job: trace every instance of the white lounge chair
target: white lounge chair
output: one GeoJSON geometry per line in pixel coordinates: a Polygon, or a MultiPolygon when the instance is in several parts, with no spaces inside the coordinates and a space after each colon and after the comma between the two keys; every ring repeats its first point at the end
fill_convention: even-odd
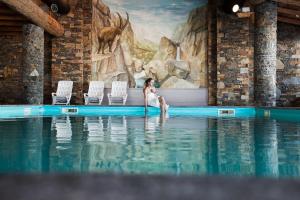
{"type": "Polygon", "coordinates": [[[116,104],[121,104],[125,105],[127,98],[127,82],[123,81],[114,81],[113,80],[112,85],[111,93],[108,93],[108,95],[109,105],[116,104]]]}
{"type": "Polygon", "coordinates": [[[103,99],[104,89],[104,82],[102,81],[91,81],[89,87],[88,93],[84,93],[85,105],[88,105],[97,104],[101,105],[103,99]]]}
{"type": "Polygon", "coordinates": [[[52,103],[53,105],[58,104],[65,105],[69,105],[70,103],[71,98],[72,94],[73,82],[71,81],[59,81],[58,84],[57,91],[56,93],[52,93],[52,103]]]}

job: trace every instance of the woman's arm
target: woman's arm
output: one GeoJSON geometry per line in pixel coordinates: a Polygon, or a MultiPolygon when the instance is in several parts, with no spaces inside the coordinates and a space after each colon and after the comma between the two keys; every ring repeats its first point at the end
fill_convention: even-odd
{"type": "Polygon", "coordinates": [[[150,89],[152,93],[156,94],[157,92],[156,88],[155,87],[151,87],[151,89],[150,89]]]}

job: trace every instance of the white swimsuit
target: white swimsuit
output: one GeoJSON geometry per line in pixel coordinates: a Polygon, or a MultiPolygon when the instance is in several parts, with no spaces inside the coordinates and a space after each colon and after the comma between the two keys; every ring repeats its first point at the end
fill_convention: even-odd
{"type": "Polygon", "coordinates": [[[148,92],[147,95],[147,104],[150,106],[156,107],[160,107],[159,96],[158,97],[155,93],[151,92],[148,92]]]}

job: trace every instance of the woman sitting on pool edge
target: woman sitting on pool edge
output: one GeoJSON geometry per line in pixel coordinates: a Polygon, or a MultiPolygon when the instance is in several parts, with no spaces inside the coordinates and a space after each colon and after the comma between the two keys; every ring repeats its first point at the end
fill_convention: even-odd
{"type": "Polygon", "coordinates": [[[160,107],[161,111],[162,112],[166,112],[168,109],[169,105],[167,105],[165,99],[161,96],[159,96],[156,94],[157,92],[154,86],[154,81],[152,78],[148,78],[145,82],[143,90],[144,95],[144,99],[146,111],[147,111],[147,106],[158,107],[156,108],[160,107]]]}

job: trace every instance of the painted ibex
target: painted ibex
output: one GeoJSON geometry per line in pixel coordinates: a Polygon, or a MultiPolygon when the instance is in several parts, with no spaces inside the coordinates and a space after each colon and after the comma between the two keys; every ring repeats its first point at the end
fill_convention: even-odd
{"type": "Polygon", "coordinates": [[[127,18],[125,24],[123,24],[123,21],[121,16],[118,12],[117,14],[119,18],[120,23],[119,26],[117,26],[103,27],[99,32],[97,36],[98,36],[99,47],[98,52],[99,54],[102,49],[102,54],[104,54],[105,45],[107,44],[109,47],[109,52],[112,52],[112,46],[115,39],[119,34],[120,36],[128,24],[129,22],[129,16],[127,12],[126,11],[127,18]]]}

